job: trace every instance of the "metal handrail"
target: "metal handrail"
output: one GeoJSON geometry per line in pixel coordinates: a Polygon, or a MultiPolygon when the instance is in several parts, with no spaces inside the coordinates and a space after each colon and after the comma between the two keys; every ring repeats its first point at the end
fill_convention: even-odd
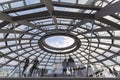
{"type": "Polygon", "coordinates": [[[13,74],[14,76],[14,74],[17,69],[21,64],[20,62],[11,72],[7,75],[7,77],[11,77],[13,74]]]}

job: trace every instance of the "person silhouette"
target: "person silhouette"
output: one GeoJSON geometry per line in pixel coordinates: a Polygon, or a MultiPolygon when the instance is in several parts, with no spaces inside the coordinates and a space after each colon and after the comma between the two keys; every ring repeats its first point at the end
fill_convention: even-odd
{"type": "Polygon", "coordinates": [[[64,59],[63,63],[62,61],[63,70],[63,74],[66,75],[67,69],[67,59],[64,59]]]}
{"type": "MultiPolygon", "coordinates": [[[[38,67],[39,63],[38,57],[36,57],[33,62],[33,65],[30,70],[30,76],[32,76],[34,70],[35,71],[36,69],[36,75],[39,69],[38,67]]],[[[34,75],[35,75],[35,74],[34,73],[34,75]]]]}
{"type": "Polygon", "coordinates": [[[72,76],[72,72],[73,68],[75,65],[73,58],[69,55],[68,64],[68,65],[70,69],[71,74],[72,76]]]}
{"type": "Polygon", "coordinates": [[[23,74],[25,78],[26,74],[24,74],[25,71],[29,65],[29,58],[26,58],[25,61],[25,63],[23,67],[22,76],[23,74]]]}

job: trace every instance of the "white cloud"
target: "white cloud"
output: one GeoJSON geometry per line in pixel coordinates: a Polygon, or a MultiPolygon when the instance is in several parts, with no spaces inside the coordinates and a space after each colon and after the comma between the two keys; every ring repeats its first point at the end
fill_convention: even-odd
{"type": "Polygon", "coordinates": [[[59,36],[54,36],[56,37],[52,38],[47,41],[48,45],[59,48],[61,48],[69,46],[74,43],[74,39],[70,38],[71,37],[59,36]]]}

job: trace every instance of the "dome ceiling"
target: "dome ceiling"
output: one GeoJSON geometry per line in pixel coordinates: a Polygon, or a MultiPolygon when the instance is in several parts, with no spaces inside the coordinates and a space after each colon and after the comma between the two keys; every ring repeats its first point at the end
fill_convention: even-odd
{"type": "Polygon", "coordinates": [[[25,58],[29,57],[31,62],[34,58],[38,57],[41,66],[51,70],[51,66],[55,63],[61,63],[64,59],[69,57],[70,54],[74,59],[76,63],[77,64],[81,63],[86,64],[88,63],[88,59],[89,57],[89,62],[90,64],[94,64],[98,63],[106,67],[115,65],[119,65],[120,59],[120,53],[119,55],[120,47],[120,8],[120,1],[118,0],[32,0],[31,2],[28,0],[10,0],[7,2],[1,2],[0,5],[0,11],[1,9],[0,18],[0,53],[1,56],[0,61],[0,68],[7,66],[15,67],[20,63],[22,63],[25,58]],[[56,48],[47,44],[45,41],[46,38],[53,36],[62,36],[60,35],[69,37],[73,39],[74,40],[73,44],[70,45],[66,47],[61,48],[57,47],[56,48]]]}

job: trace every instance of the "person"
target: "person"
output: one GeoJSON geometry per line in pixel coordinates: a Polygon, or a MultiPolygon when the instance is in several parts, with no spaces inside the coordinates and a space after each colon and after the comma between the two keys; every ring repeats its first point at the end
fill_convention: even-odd
{"type": "Polygon", "coordinates": [[[41,77],[43,77],[43,75],[45,70],[46,69],[42,68],[41,73],[41,77]]]}
{"type": "Polygon", "coordinates": [[[41,69],[39,69],[38,72],[38,77],[43,77],[44,71],[46,69],[43,68],[41,69]]]}
{"type": "Polygon", "coordinates": [[[73,59],[69,54],[68,65],[70,69],[71,74],[72,76],[72,70],[75,65],[75,64],[73,59]]]}
{"type": "Polygon", "coordinates": [[[113,72],[116,77],[118,76],[118,72],[116,70],[114,66],[113,68],[113,72]]]}
{"type": "Polygon", "coordinates": [[[29,58],[27,58],[26,57],[25,62],[22,73],[25,77],[27,75],[23,73],[25,72],[25,71],[29,65],[29,58]]]}
{"type": "Polygon", "coordinates": [[[113,74],[113,72],[111,68],[108,68],[109,72],[109,73],[113,74]]]}
{"type": "Polygon", "coordinates": [[[33,71],[37,70],[36,71],[36,75],[39,69],[38,67],[39,63],[38,57],[36,57],[33,62],[33,65],[30,70],[30,74],[32,77],[33,71]]]}
{"type": "Polygon", "coordinates": [[[63,70],[63,74],[66,75],[67,69],[67,59],[66,59],[62,62],[63,70]]]}
{"type": "Polygon", "coordinates": [[[74,65],[73,69],[75,77],[76,75],[77,77],[77,72],[78,70],[77,65],[74,65]]]}

